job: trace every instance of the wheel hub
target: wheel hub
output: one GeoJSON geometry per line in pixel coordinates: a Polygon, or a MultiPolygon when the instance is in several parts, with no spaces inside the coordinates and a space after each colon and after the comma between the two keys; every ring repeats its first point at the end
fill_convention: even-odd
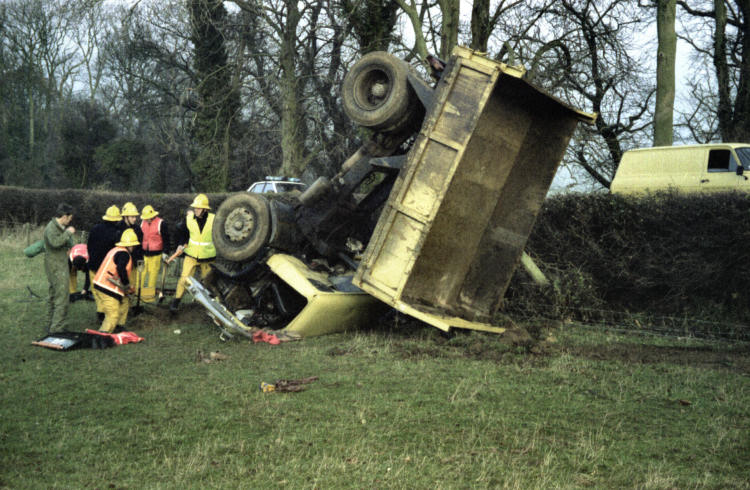
{"type": "Polygon", "coordinates": [[[377,82],[372,85],[371,89],[371,93],[373,97],[380,98],[382,99],[386,94],[388,88],[387,83],[381,82],[377,82]]]}
{"type": "Polygon", "coordinates": [[[244,240],[250,235],[253,229],[255,220],[252,213],[250,213],[246,208],[236,208],[228,214],[225,222],[224,229],[225,233],[230,240],[235,242],[244,240]]]}
{"type": "Polygon", "coordinates": [[[363,76],[361,84],[356,95],[360,104],[371,109],[375,109],[385,101],[391,89],[390,80],[386,72],[378,70],[373,70],[363,76]]]}

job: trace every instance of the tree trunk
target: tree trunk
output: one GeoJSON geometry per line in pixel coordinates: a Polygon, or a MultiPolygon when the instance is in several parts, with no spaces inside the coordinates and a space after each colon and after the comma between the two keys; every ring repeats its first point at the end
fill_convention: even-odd
{"type": "Polygon", "coordinates": [[[447,60],[453,49],[458,43],[460,0],[439,0],[439,3],[442,15],[441,37],[440,56],[442,59],[447,60]]]}
{"type": "Polygon", "coordinates": [[[472,40],[470,45],[471,49],[483,52],[487,52],[488,41],[490,34],[490,4],[489,0],[474,0],[472,8],[471,25],[472,40]]]}
{"type": "Polygon", "coordinates": [[[739,57],[739,80],[735,105],[734,117],[735,121],[733,127],[735,131],[733,135],[735,141],[747,142],[750,141],[750,36],[750,0],[737,0],[737,4],[738,10],[742,12],[741,17],[744,21],[740,28],[742,39],[742,46],[741,53],[739,57]]]}
{"type": "Polygon", "coordinates": [[[425,61],[428,55],[427,49],[419,13],[414,0],[410,0],[410,3],[407,4],[407,0],[395,0],[404,12],[409,18],[411,24],[415,35],[414,46],[412,50],[420,60],[425,61]]]}
{"type": "Polygon", "coordinates": [[[304,143],[303,116],[299,98],[300,94],[300,88],[296,70],[297,29],[301,16],[296,0],[285,0],[287,13],[285,29],[283,34],[280,57],[281,75],[280,85],[282,106],[281,111],[281,134],[282,156],[281,175],[300,177],[305,165],[304,156],[304,143]]]}
{"type": "Polygon", "coordinates": [[[717,79],[719,100],[717,113],[719,125],[719,131],[721,136],[724,141],[733,141],[732,118],[732,107],[730,89],[730,81],[729,70],[726,58],[726,35],[727,15],[724,0],[714,0],[715,21],[714,40],[714,49],[713,58],[717,79]]]}
{"type": "Polygon", "coordinates": [[[673,142],[673,121],[675,90],[675,69],[676,47],[677,38],[675,28],[676,0],[658,0],[657,7],[657,20],[658,42],[656,80],[657,84],[654,120],[654,146],[671,146],[673,142]]]}
{"type": "Polygon", "coordinates": [[[28,109],[29,125],[28,148],[28,163],[30,164],[33,162],[35,154],[35,126],[36,122],[35,113],[35,100],[33,91],[33,87],[30,83],[28,86],[28,109]]]}
{"type": "Polygon", "coordinates": [[[194,186],[204,191],[225,191],[227,186],[230,146],[226,139],[230,133],[230,126],[238,104],[237,95],[232,89],[230,69],[227,62],[227,54],[223,36],[219,29],[226,16],[226,11],[221,0],[190,0],[189,4],[191,25],[191,38],[193,42],[195,55],[194,64],[199,85],[197,90],[200,98],[200,105],[197,111],[193,129],[195,139],[198,149],[191,166],[194,177],[194,186]]]}

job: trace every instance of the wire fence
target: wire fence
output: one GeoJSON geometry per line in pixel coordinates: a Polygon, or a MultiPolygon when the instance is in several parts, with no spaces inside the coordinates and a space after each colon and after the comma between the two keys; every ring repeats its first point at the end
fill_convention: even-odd
{"type": "Polygon", "coordinates": [[[656,335],[669,337],[692,338],[727,342],[750,341],[750,325],[739,323],[701,319],[693,317],[660,316],[646,313],[587,308],[567,308],[562,313],[559,308],[541,304],[529,304],[527,308],[513,310],[509,312],[513,317],[525,322],[552,321],[559,321],[585,328],[619,333],[656,335]]]}

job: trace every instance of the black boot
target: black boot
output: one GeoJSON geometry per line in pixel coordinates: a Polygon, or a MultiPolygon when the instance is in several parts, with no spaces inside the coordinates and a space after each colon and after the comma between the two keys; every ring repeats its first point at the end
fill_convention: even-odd
{"type": "Polygon", "coordinates": [[[180,301],[180,298],[174,298],[170,304],[169,309],[170,313],[175,314],[177,313],[180,301]]]}

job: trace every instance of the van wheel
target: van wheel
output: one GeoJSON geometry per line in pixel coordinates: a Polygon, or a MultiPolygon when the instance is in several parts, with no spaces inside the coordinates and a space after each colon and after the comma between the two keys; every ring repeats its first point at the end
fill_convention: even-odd
{"type": "Polygon", "coordinates": [[[228,260],[239,262],[252,258],[268,243],[271,227],[271,221],[268,201],[260,195],[249,193],[240,193],[229,197],[221,205],[216,213],[212,233],[212,239],[218,255],[228,260]]]}
{"type": "Polygon", "coordinates": [[[343,82],[341,92],[343,107],[350,119],[358,125],[378,131],[391,131],[398,128],[409,116],[411,99],[417,97],[411,92],[407,77],[410,68],[407,63],[385,52],[372,52],[362,57],[348,72],[343,82]]]}

